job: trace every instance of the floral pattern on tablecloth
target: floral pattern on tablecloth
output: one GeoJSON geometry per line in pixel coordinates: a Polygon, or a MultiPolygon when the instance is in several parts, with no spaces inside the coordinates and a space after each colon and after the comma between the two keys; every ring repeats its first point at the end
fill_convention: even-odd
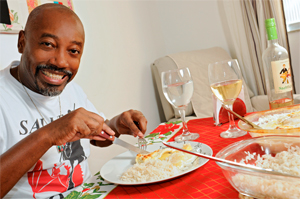
{"type": "MultiPolygon", "coordinates": [[[[117,185],[107,182],[101,177],[100,172],[99,172],[94,175],[94,176],[90,178],[83,184],[74,191],[69,194],[69,195],[64,198],[66,199],[102,199],[106,197],[117,185]]],[[[181,129],[182,125],[181,121],[176,121],[172,122],[168,122],[160,124],[157,128],[144,138],[147,140],[147,144],[159,143],[163,141],[167,141],[181,129]]]]}
{"type": "Polygon", "coordinates": [[[69,195],[64,198],[66,199],[89,199],[104,198],[110,191],[116,187],[116,185],[112,183],[106,182],[101,176],[99,171],[91,178],[85,183],[81,185],[81,186],[74,191],[69,194],[69,195]]]}
{"type": "Polygon", "coordinates": [[[168,122],[160,124],[156,129],[149,134],[150,135],[145,136],[146,141],[147,139],[147,144],[160,143],[160,142],[168,140],[181,129],[182,125],[181,121],[176,121],[172,122],[168,122]]]}

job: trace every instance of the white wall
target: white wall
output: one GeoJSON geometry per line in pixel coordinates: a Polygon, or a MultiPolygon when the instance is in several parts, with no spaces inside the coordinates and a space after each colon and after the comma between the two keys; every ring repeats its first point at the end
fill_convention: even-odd
{"type": "Polygon", "coordinates": [[[218,1],[214,0],[203,0],[199,1],[157,1],[157,8],[159,12],[159,19],[158,23],[161,23],[161,28],[166,47],[166,53],[174,53],[182,51],[197,50],[217,46],[223,47],[225,50],[229,51],[221,21],[218,6],[218,1]]]}
{"type": "Polygon", "coordinates": [[[0,34],[0,69],[2,69],[6,67],[14,60],[19,60],[21,56],[22,55],[18,53],[17,45],[18,35],[16,34],[0,34]]]}

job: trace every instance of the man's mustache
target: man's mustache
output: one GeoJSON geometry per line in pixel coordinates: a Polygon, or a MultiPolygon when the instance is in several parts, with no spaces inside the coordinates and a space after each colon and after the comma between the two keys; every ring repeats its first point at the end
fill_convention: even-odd
{"type": "Polygon", "coordinates": [[[38,70],[47,69],[57,72],[61,72],[65,73],[65,75],[69,77],[69,78],[68,82],[70,80],[73,74],[72,72],[58,67],[54,65],[38,65],[36,70],[36,74],[40,71],[38,70]]]}

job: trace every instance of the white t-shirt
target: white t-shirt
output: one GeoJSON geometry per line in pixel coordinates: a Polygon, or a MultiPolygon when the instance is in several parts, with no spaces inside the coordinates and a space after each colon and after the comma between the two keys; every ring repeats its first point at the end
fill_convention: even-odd
{"type": "MultiPolygon", "coordinates": [[[[88,139],[82,139],[75,142],[67,143],[65,149],[62,153],[58,153],[56,146],[51,147],[40,159],[19,181],[14,187],[4,198],[53,198],[60,198],[60,192],[65,196],[71,192],[74,187],[79,186],[91,175],[90,173],[87,159],[90,154],[90,144],[88,139]]],[[[18,66],[19,62],[15,61],[8,67],[0,71],[0,154],[2,154],[18,142],[28,135],[46,124],[33,104],[21,84],[10,74],[10,68],[18,66]]],[[[86,95],[80,87],[75,82],[70,82],[60,95],[62,116],[69,112],[82,107],[90,111],[97,113],[105,119],[104,115],[98,113],[96,109],[88,99],[86,95]]],[[[26,88],[29,94],[44,117],[47,123],[60,117],[60,109],[58,96],[52,97],[44,96],[34,92],[26,88]]],[[[22,165],[22,162],[17,163],[22,165]]]]}

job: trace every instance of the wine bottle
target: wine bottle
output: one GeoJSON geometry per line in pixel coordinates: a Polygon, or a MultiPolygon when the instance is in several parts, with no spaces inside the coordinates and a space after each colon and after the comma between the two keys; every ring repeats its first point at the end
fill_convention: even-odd
{"type": "Polygon", "coordinates": [[[291,71],[288,53],[286,49],[278,44],[277,32],[276,27],[275,18],[270,18],[265,21],[265,23],[268,39],[268,46],[263,53],[262,57],[263,61],[264,70],[266,83],[267,92],[269,103],[270,109],[282,107],[289,106],[294,104],[293,95],[293,87],[292,80],[291,71]]]}

